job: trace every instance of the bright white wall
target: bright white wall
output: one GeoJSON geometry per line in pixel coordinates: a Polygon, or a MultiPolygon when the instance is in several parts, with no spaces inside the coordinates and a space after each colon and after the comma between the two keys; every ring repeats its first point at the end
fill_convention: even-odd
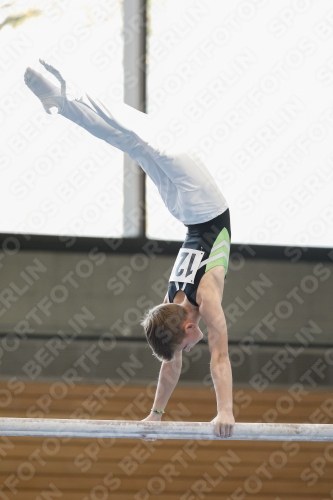
{"type": "MultiPolygon", "coordinates": [[[[224,2],[217,0],[154,0],[152,4],[148,83],[149,113],[163,116],[166,122],[165,142],[180,144],[199,153],[216,180],[230,206],[233,241],[257,244],[331,246],[333,238],[333,153],[332,149],[333,129],[333,4],[328,0],[260,0],[224,2]]],[[[149,237],[174,238],[178,230],[183,234],[182,225],[176,225],[158,198],[155,188],[149,180],[148,193],[149,219],[149,237]]]]}
{"type": "MultiPolygon", "coordinates": [[[[92,136],[82,128],[60,116],[47,115],[38,100],[23,82],[24,69],[29,65],[46,76],[46,71],[37,59],[41,58],[54,65],[74,82],[92,95],[123,101],[123,23],[122,0],[113,0],[109,2],[96,2],[92,0],[36,1],[23,0],[7,3],[12,6],[0,10],[1,22],[9,15],[17,15],[35,10],[37,15],[14,27],[8,24],[0,31],[0,42],[2,49],[0,60],[0,125],[1,129],[0,170],[0,232],[14,232],[36,234],[68,234],[86,236],[121,236],[123,229],[123,153],[92,136]]],[[[56,83],[56,79],[48,74],[49,79],[56,83]]]]}

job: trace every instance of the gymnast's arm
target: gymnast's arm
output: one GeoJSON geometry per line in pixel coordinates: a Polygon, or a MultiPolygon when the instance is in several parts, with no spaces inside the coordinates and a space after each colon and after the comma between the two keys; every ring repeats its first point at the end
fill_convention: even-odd
{"type": "MultiPolygon", "coordinates": [[[[169,362],[162,362],[154,402],[152,408],[160,410],[164,410],[171,395],[179,379],[182,366],[182,351],[175,352],[175,359],[169,362]]],[[[152,412],[142,421],[160,421],[163,415],[152,412]]],[[[148,441],[153,441],[157,439],[153,437],[149,438],[148,439],[146,434],[141,434],[141,439],[148,441]]]]}
{"type": "Polygon", "coordinates": [[[231,437],[233,432],[235,421],[233,413],[232,374],[228,351],[228,341],[226,320],[220,303],[221,298],[220,294],[213,291],[207,291],[199,307],[199,312],[207,326],[208,340],[211,357],[210,368],[216,394],[217,404],[217,415],[212,421],[214,425],[214,434],[220,437],[231,437]]]}
{"type": "MultiPolygon", "coordinates": [[[[152,408],[160,410],[164,410],[173,391],[179,379],[182,367],[182,351],[177,351],[175,354],[175,359],[171,361],[167,362],[162,362],[154,401],[152,408]]],[[[155,412],[151,412],[149,416],[144,420],[161,420],[163,414],[156,414],[155,412]]]]}
{"type": "MultiPolygon", "coordinates": [[[[162,362],[153,406],[153,409],[164,410],[171,395],[179,379],[180,374],[182,366],[182,351],[177,351],[174,360],[167,362],[162,362]]],[[[151,411],[151,413],[144,419],[145,421],[149,420],[160,421],[163,415],[151,411]]],[[[168,292],[164,299],[163,303],[169,303],[168,296],[168,292]]]]}

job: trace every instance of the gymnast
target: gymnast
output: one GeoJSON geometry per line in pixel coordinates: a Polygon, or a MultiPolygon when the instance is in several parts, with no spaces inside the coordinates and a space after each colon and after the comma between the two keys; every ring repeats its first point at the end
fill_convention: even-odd
{"type": "Polygon", "coordinates": [[[40,63],[61,83],[60,88],[30,67],[25,70],[24,79],[27,86],[38,97],[47,113],[52,114],[56,112],[82,127],[93,135],[126,153],[139,165],[155,184],[165,205],[173,216],[187,227],[185,240],[179,251],[169,279],[168,289],[163,303],[145,311],[141,321],[147,341],[156,357],[162,362],[153,407],[144,421],[160,420],[169,399],[179,379],[182,366],[182,350],[188,351],[204,337],[199,327],[200,317],[206,325],[209,349],[211,355],[210,368],[217,401],[217,415],[212,421],[215,435],[224,438],[231,437],[235,423],[232,402],[232,374],[228,351],[227,325],[221,303],[224,289],[224,280],[228,270],[231,235],[229,207],[213,177],[199,158],[187,151],[169,148],[165,150],[160,148],[156,141],[156,123],[150,116],[122,103],[115,103],[111,106],[75,87],[71,97],[68,92],[68,82],[57,69],[40,59],[40,63]]]}

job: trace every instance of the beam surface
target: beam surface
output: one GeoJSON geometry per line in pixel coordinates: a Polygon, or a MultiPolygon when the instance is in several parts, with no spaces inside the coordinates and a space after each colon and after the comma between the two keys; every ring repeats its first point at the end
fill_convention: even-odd
{"type": "Polygon", "coordinates": [[[109,420],[47,419],[17,418],[0,418],[0,436],[35,436],[103,438],[142,438],[142,435],[158,439],[223,440],[221,439],[236,440],[290,441],[310,441],[333,442],[333,424],[286,424],[264,423],[235,423],[232,438],[222,438],[215,435],[212,422],[169,422],[109,420]]]}

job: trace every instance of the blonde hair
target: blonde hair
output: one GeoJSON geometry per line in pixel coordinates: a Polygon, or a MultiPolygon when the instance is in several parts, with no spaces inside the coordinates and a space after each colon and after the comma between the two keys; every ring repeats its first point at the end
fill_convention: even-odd
{"type": "Polygon", "coordinates": [[[149,344],[153,351],[154,356],[161,361],[172,361],[175,357],[175,350],[182,342],[186,335],[184,324],[187,317],[187,311],[179,304],[172,303],[170,304],[160,304],[151,309],[146,310],[140,323],[143,326],[145,335],[149,344]]]}

